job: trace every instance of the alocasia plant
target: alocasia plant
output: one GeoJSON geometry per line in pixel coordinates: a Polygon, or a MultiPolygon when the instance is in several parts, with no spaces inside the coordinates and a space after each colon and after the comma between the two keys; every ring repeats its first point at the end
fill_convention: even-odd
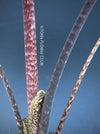
{"type": "MultiPolygon", "coordinates": [[[[23,0],[23,9],[24,27],[24,31],[25,49],[25,53],[26,73],[27,90],[28,106],[28,117],[26,117],[22,120],[16,103],[10,87],[3,70],[1,66],[0,67],[0,75],[3,81],[9,96],[9,98],[11,102],[15,116],[18,128],[20,134],[47,134],[48,132],[49,121],[52,103],[57,86],[64,68],[73,47],[84,24],[86,20],[96,1],[97,0],[87,0],[80,13],[77,19],[76,20],[74,25],[70,33],[63,49],[59,58],[53,74],[51,80],[49,87],[46,93],[42,90],[39,90],[38,87],[38,78],[37,63],[37,59],[36,40],[36,34],[35,17],[34,0],[23,0]]],[[[58,134],[61,132],[62,126],[61,124],[61,126],[57,128],[61,130],[57,130],[56,134],[58,134]]],[[[68,109],[69,112],[69,107],[67,107],[68,109]]],[[[71,101],[70,105],[72,103],[71,101]]],[[[100,45],[99,43],[96,44],[98,44],[100,45]]]]}

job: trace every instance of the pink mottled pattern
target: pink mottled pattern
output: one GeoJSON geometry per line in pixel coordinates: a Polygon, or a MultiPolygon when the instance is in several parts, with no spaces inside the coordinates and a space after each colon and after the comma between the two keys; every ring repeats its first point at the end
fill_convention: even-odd
{"type": "Polygon", "coordinates": [[[36,35],[35,18],[34,1],[35,0],[23,0],[23,4],[24,16],[24,32],[25,48],[25,54],[26,70],[26,76],[27,90],[28,106],[28,113],[30,110],[30,106],[33,99],[36,95],[38,90],[38,79],[37,62],[37,56],[36,39],[36,35]]]}

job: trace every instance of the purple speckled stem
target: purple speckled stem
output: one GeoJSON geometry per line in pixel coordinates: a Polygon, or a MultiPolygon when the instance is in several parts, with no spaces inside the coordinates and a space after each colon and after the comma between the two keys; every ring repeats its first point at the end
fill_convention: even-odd
{"type": "Polygon", "coordinates": [[[39,129],[38,133],[41,134],[47,134],[48,131],[49,121],[51,109],[52,104],[55,92],[59,81],[64,68],[73,47],[84,24],[90,12],[96,1],[97,0],[87,0],[78,17],[71,31],[67,40],[63,49],[59,58],[53,74],[51,80],[49,87],[44,100],[42,112],[40,121],[39,125],[39,129]]]}
{"type": "Polygon", "coordinates": [[[91,52],[84,65],[79,76],[77,81],[75,85],[71,95],[68,102],[63,114],[57,129],[56,134],[60,134],[63,127],[65,121],[67,117],[69,111],[71,107],[76,94],[78,90],[80,85],[83,78],[90,63],[93,57],[100,45],[100,37],[97,42],[93,48],[91,52]]]}
{"type": "Polygon", "coordinates": [[[35,0],[23,0],[23,6],[24,22],[24,32],[25,48],[25,54],[26,70],[26,75],[27,89],[28,105],[28,114],[30,110],[30,106],[33,99],[36,95],[38,90],[38,79],[37,62],[37,56],[36,39],[36,33],[35,18],[34,1],[35,0]]]}
{"type": "Polygon", "coordinates": [[[24,134],[23,131],[23,126],[22,121],[18,108],[14,97],[9,84],[4,72],[0,64],[0,76],[2,79],[7,92],[9,97],[9,99],[12,105],[13,111],[15,115],[15,118],[17,123],[19,134],[24,134]]]}

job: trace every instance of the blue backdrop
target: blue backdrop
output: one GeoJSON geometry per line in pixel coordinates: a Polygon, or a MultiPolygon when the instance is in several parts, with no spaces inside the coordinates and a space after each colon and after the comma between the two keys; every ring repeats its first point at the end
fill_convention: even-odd
{"type": "MultiPolygon", "coordinates": [[[[38,67],[39,89],[47,90],[53,71],[60,53],[63,47],[67,37],[85,1],[86,0],[39,0],[35,0],[36,25],[37,43],[38,67]],[[43,26],[44,33],[43,42],[44,47],[43,50],[44,61],[44,66],[40,66],[40,42],[41,42],[40,38],[41,26],[43,26]]],[[[24,45],[23,23],[22,8],[22,0],[0,0],[0,62],[5,72],[13,92],[22,117],[22,118],[27,117],[27,100],[26,87],[25,68],[24,45]]],[[[90,15],[87,20],[85,25],[82,30],[77,41],[69,58],[68,63],[65,68],[59,84],[57,90],[52,109],[50,121],[49,130],[55,132],[63,112],[77,79],[80,72],[90,52],[97,40],[100,36],[100,1],[98,0],[90,15]]],[[[63,128],[62,134],[100,134],[100,48],[99,48],[92,61],[87,71],[76,96],[63,128]]],[[[0,78],[0,134],[18,134],[17,127],[13,112],[4,86],[0,78]]]]}

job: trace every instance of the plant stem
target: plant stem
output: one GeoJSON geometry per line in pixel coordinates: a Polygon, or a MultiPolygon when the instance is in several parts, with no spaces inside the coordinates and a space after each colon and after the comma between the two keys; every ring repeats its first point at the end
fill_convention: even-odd
{"type": "Polygon", "coordinates": [[[61,77],[61,75],[66,64],[69,56],[74,45],[84,24],[88,16],[94,5],[96,1],[97,0],[87,0],[78,17],[71,31],[67,40],[63,49],[59,58],[53,74],[51,79],[49,87],[44,100],[42,112],[40,121],[39,126],[39,132],[37,133],[42,134],[47,134],[48,131],[49,121],[51,109],[52,104],[55,92],[58,84],[61,77]]]}
{"type": "Polygon", "coordinates": [[[15,115],[15,118],[16,120],[19,133],[20,134],[24,134],[23,131],[23,126],[21,117],[16,103],[14,96],[12,92],[9,84],[4,72],[0,64],[0,76],[3,81],[5,87],[9,97],[10,103],[11,101],[13,111],[15,115]]]}
{"type": "Polygon", "coordinates": [[[99,38],[96,44],[93,48],[90,54],[85,63],[81,72],[75,85],[69,100],[63,114],[57,129],[56,134],[60,134],[62,129],[67,116],[70,109],[73,101],[78,90],[80,85],[83,78],[90,63],[93,57],[97,50],[100,45],[100,38],[99,38]]]}
{"type": "Polygon", "coordinates": [[[24,32],[25,48],[25,55],[26,71],[26,76],[27,90],[28,106],[28,114],[30,111],[30,106],[33,99],[36,95],[38,90],[38,79],[37,62],[37,56],[36,39],[36,34],[35,17],[34,0],[23,0],[23,11],[24,27],[24,32]]]}

